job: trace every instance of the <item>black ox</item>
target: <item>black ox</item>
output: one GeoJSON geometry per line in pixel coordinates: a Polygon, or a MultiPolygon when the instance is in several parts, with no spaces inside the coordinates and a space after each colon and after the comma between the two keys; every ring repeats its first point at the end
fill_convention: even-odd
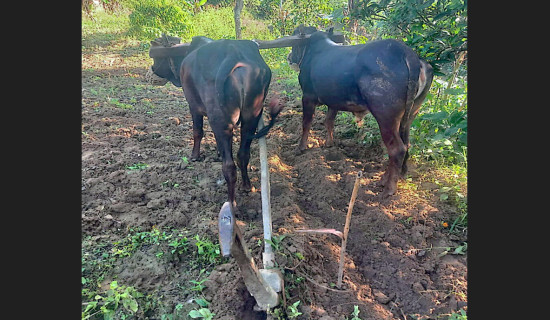
{"type": "Polygon", "coordinates": [[[233,129],[241,122],[241,136],[240,147],[237,154],[239,167],[242,175],[242,186],[245,191],[252,189],[247,170],[250,157],[250,146],[253,139],[262,137],[268,133],[281,109],[279,106],[270,105],[271,122],[259,132],[255,132],[262,115],[263,105],[271,79],[271,71],[262,58],[257,44],[247,40],[215,40],[205,37],[194,37],[190,45],[181,45],[168,42],[174,39],[179,43],[178,38],[164,36],[151,42],[150,56],[155,60],[151,70],[156,76],[168,80],[178,87],[182,87],[191,112],[193,124],[193,136],[194,142],[191,159],[198,160],[200,155],[200,145],[203,134],[203,120],[206,115],[214,133],[218,150],[222,159],[222,171],[228,186],[228,201],[235,205],[236,166],[233,160],[232,149],[233,129]]]}
{"type": "Polygon", "coordinates": [[[324,104],[328,107],[325,123],[327,134],[326,145],[330,147],[333,143],[334,120],[339,110],[353,112],[360,120],[369,110],[377,120],[383,141],[387,149],[389,157],[388,167],[380,183],[385,186],[382,197],[396,193],[398,178],[407,172],[410,126],[427,94],[433,78],[433,69],[428,63],[419,58],[413,50],[400,41],[389,39],[369,42],[365,44],[344,46],[338,45],[329,39],[332,29],[328,33],[319,31],[312,27],[300,27],[295,30],[294,34],[312,34],[299,45],[293,46],[288,58],[290,64],[299,67],[299,82],[303,92],[302,102],[303,110],[303,132],[298,148],[300,152],[305,150],[314,112],[316,106],[324,104]]]}

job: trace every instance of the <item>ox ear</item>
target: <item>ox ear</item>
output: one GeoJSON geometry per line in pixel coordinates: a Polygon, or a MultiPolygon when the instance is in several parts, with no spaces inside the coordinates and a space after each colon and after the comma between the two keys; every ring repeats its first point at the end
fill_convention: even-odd
{"type": "Polygon", "coordinates": [[[163,45],[159,42],[155,40],[151,40],[153,41],[150,41],[151,46],[161,46],[163,45]]]}
{"type": "Polygon", "coordinates": [[[327,32],[329,36],[333,35],[334,27],[332,27],[328,29],[327,32]]]}

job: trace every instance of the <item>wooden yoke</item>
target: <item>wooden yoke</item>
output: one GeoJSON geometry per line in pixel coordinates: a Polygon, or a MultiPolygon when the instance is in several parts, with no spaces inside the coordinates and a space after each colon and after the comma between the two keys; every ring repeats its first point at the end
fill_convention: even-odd
{"type": "Polygon", "coordinates": [[[150,58],[163,58],[179,56],[186,56],[190,45],[190,43],[185,43],[181,44],[177,44],[171,47],[151,46],[149,53],[150,58]]]}
{"type": "MultiPolygon", "coordinates": [[[[152,58],[163,58],[181,56],[186,56],[189,49],[190,43],[179,43],[179,37],[171,37],[163,35],[163,37],[151,41],[151,47],[149,51],[149,56],[152,58]]],[[[257,43],[260,49],[280,48],[285,47],[291,47],[299,44],[306,39],[310,37],[310,34],[299,34],[301,35],[287,36],[272,40],[251,40],[257,43]]],[[[335,33],[329,36],[331,40],[337,43],[344,43],[345,39],[344,35],[340,33],[335,33]]]]}

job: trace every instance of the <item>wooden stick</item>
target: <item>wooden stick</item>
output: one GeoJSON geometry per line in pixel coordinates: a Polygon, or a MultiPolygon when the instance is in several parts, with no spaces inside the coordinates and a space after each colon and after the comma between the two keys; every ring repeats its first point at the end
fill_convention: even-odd
{"type": "Polygon", "coordinates": [[[184,43],[182,44],[177,44],[171,47],[156,46],[152,46],[149,50],[149,56],[152,58],[162,58],[178,56],[186,56],[190,47],[190,43],[184,43]]]}
{"type": "Polygon", "coordinates": [[[297,233],[323,233],[332,234],[337,236],[342,239],[343,239],[343,233],[340,231],[333,229],[299,229],[294,231],[297,233]]]}
{"type": "Polygon", "coordinates": [[[300,272],[296,272],[297,275],[300,276],[304,277],[307,280],[318,286],[331,291],[338,292],[350,292],[351,290],[349,289],[345,290],[341,290],[330,288],[321,284],[320,284],[306,275],[300,272]]]}
{"type": "Polygon", "coordinates": [[[341,289],[342,282],[344,262],[344,256],[346,248],[349,229],[351,218],[352,211],[355,203],[358,191],[360,179],[362,176],[362,171],[358,171],[351,197],[348,208],[345,225],[341,248],[338,275],[337,287],[341,289]]]}
{"type": "Polygon", "coordinates": [[[301,35],[287,36],[272,40],[252,40],[257,43],[260,49],[277,48],[286,47],[290,47],[299,43],[310,36],[309,34],[307,35],[303,34],[305,35],[301,35]]]}

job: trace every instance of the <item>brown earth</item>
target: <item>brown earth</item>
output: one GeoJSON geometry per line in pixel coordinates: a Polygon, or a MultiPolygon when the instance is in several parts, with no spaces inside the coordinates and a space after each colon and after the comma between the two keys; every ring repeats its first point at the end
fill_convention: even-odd
{"type": "MultiPolygon", "coordinates": [[[[354,305],[359,306],[360,319],[446,319],[450,313],[466,306],[467,276],[467,255],[444,254],[447,247],[456,248],[466,241],[466,232],[451,232],[442,223],[451,224],[458,215],[456,207],[439,200],[438,186],[426,178],[431,170],[430,164],[410,164],[408,180],[399,181],[398,194],[386,199],[379,198],[382,188],[378,184],[385,167],[384,149],[377,144],[369,147],[342,135],[337,125],[335,147],[324,148],[324,113],[317,109],[307,151],[300,155],[295,152],[301,130],[301,109],[294,99],[284,98],[285,108],[267,137],[271,184],[273,230],[276,236],[286,235],[276,256],[277,264],[285,272],[286,305],[300,300],[298,319],[351,319],[354,305]],[[343,230],[347,208],[357,170],[364,170],[353,214],[346,254],[343,290],[336,288],[340,240],[332,235],[297,234],[294,230],[308,228],[331,228],[343,230]]],[[[192,122],[182,90],[170,84],[156,88],[142,82],[148,65],[139,68],[124,64],[124,55],[83,54],[82,95],[82,233],[96,241],[121,239],[131,226],[149,230],[154,226],[189,230],[217,240],[217,215],[227,196],[213,134],[206,121],[201,161],[185,163],[181,157],[190,157],[192,146],[192,122]],[[146,163],[147,167],[136,170],[126,168],[137,163],[146,163]]],[[[156,257],[152,247],[144,247],[115,267],[111,276],[143,292],[157,292],[163,302],[162,310],[150,319],[157,319],[162,312],[171,313],[176,304],[187,302],[190,297],[177,288],[187,267],[186,261],[167,262],[156,257]]],[[[203,293],[217,319],[265,319],[266,314],[252,311],[254,301],[247,292],[234,260],[230,259],[210,273],[203,293]]],[[[250,176],[256,192],[237,194],[240,221],[253,256],[260,268],[262,247],[257,244],[262,235],[258,142],[253,142],[251,149],[250,176]]],[[[280,85],[273,80],[270,92],[281,91],[280,85]]],[[[235,134],[234,149],[238,148],[239,135],[235,134]]]]}

